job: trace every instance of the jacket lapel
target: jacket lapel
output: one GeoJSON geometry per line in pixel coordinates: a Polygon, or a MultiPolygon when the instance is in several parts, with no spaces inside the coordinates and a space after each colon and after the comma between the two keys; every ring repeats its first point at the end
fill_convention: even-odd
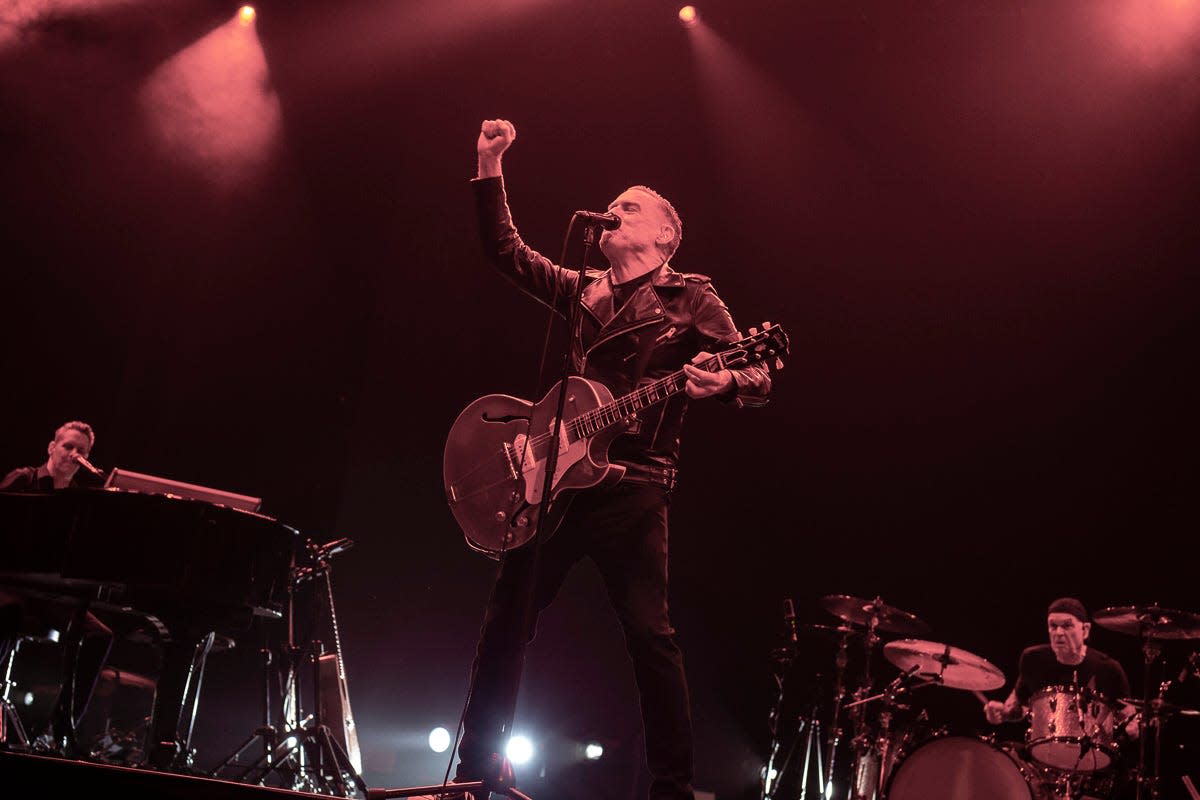
{"type": "Polygon", "coordinates": [[[665,318],[663,299],[659,294],[659,290],[669,290],[684,286],[684,278],[666,263],[659,267],[649,282],[642,285],[619,310],[615,308],[611,284],[611,271],[584,288],[582,303],[600,325],[594,341],[587,347],[588,351],[622,333],[665,318]]]}

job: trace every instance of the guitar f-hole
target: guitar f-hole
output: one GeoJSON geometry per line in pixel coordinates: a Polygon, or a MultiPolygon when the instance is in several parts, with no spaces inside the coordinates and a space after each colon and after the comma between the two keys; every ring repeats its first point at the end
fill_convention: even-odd
{"type": "Polygon", "coordinates": [[[491,423],[507,423],[520,420],[529,422],[531,417],[518,415],[490,416],[486,409],[481,416],[483,421],[491,423]]]}

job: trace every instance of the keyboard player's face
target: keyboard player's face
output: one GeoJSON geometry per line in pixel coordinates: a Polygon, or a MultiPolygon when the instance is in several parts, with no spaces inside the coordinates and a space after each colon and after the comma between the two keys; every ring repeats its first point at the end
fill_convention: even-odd
{"type": "Polygon", "coordinates": [[[70,479],[79,467],[73,456],[77,454],[85,458],[90,454],[90,446],[89,437],[77,430],[67,429],[48,446],[49,459],[47,467],[51,474],[70,479]]]}

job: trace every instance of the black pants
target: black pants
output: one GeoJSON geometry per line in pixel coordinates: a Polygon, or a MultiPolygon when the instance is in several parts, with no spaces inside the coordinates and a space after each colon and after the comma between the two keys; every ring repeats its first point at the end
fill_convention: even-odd
{"type": "Polygon", "coordinates": [[[485,618],[475,662],[473,691],[466,711],[458,774],[460,780],[485,777],[489,755],[501,753],[510,732],[504,728],[514,709],[526,645],[534,636],[537,615],[554,599],[571,567],[586,555],[595,562],[622,627],[640,695],[649,770],[653,778],[650,793],[652,800],[692,799],[692,732],[687,687],[680,650],[674,642],[667,601],[668,492],[664,487],[624,481],[611,488],[582,492],[574,498],[561,528],[541,549],[533,585],[534,612],[527,628],[523,624],[520,592],[533,571],[532,550],[522,548],[507,555],[485,618]]]}

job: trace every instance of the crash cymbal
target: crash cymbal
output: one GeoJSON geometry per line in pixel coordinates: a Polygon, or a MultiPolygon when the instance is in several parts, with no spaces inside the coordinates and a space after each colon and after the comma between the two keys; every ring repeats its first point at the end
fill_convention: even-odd
{"type": "Polygon", "coordinates": [[[940,684],[951,688],[980,691],[985,691],[1000,688],[1005,684],[1005,676],[999,669],[985,659],[970,652],[941,643],[914,639],[904,639],[886,644],[883,649],[885,657],[898,668],[905,672],[914,671],[918,677],[935,677],[940,684]]]}
{"type": "Polygon", "coordinates": [[[1200,638],[1200,615],[1185,611],[1163,608],[1156,605],[1136,606],[1113,607],[1100,610],[1093,615],[1093,620],[1097,625],[1123,634],[1158,639],[1193,639],[1200,638]]]}
{"type": "MultiPolygon", "coordinates": [[[[1178,714],[1182,716],[1200,717],[1200,710],[1184,707],[1170,702],[1151,700],[1151,707],[1157,704],[1159,710],[1159,714],[1163,716],[1174,714],[1178,714]]],[[[1143,710],[1145,704],[1143,700],[1138,698],[1121,698],[1119,702],[1136,708],[1139,712],[1143,710]]]]}
{"type": "Polygon", "coordinates": [[[874,619],[876,631],[909,636],[928,634],[931,629],[927,624],[912,614],[889,605],[879,599],[871,600],[845,595],[829,595],[822,598],[820,603],[823,608],[841,619],[854,625],[868,627],[874,619]]]}

